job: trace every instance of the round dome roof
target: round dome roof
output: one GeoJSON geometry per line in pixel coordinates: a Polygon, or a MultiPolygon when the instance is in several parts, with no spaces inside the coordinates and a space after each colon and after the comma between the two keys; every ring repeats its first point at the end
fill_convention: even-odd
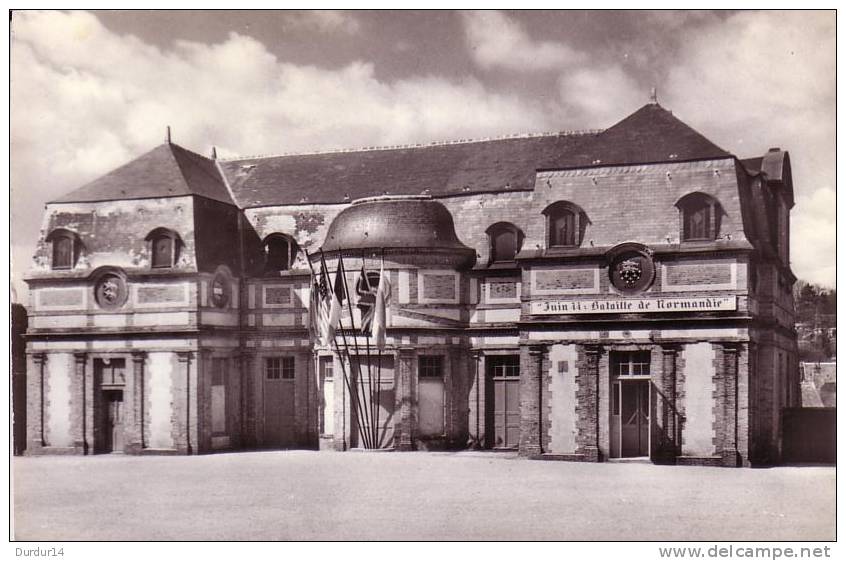
{"type": "Polygon", "coordinates": [[[329,228],[323,247],[324,251],[359,249],[374,249],[445,250],[458,253],[475,255],[475,251],[461,243],[456,236],[452,215],[443,204],[428,197],[386,197],[356,200],[336,216],[329,228]]]}

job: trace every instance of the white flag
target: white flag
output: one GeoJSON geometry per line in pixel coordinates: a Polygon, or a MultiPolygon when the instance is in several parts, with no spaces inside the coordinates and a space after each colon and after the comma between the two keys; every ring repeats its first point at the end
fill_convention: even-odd
{"type": "Polygon", "coordinates": [[[390,300],[391,285],[387,275],[384,270],[384,262],[382,262],[380,270],[380,278],[376,296],[376,300],[372,323],[371,332],[376,344],[377,348],[384,349],[385,343],[387,322],[386,313],[386,309],[389,304],[390,300]]]}

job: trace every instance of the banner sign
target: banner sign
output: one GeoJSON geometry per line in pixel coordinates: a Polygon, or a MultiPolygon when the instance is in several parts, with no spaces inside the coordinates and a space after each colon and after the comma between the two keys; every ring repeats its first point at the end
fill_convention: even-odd
{"type": "Polygon", "coordinates": [[[732,311],[737,309],[736,296],[727,297],[672,298],[620,299],[611,300],[599,299],[573,300],[546,300],[532,301],[530,307],[530,314],[534,315],[553,314],[610,314],[633,313],[656,313],[710,311],[732,311]]]}

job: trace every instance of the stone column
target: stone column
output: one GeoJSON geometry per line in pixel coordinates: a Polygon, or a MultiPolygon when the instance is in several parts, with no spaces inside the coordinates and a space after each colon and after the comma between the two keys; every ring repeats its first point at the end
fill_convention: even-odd
{"type": "Polygon", "coordinates": [[[29,453],[37,453],[42,447],[46,446],[45,431],[45,398],[46,386],[45,373],[47,358],[46,353],[38,353],[30,356],[36,371],[33,377],[28,380],[28,398],[27,402],[28,412],[28,440],[27,449],[29,453]]]}
{"type": "Polygon", "coordinates": [[[662,384],[660,388],[661,394],[661,415],[663,435],[660,452],[665,460],[672,461],[680,454],[681,448],[680,435],[680,415],[677,409],[676,387],[677,358],[679,350],[678,346],[665,344],[662,348],[662,384]]]}
{"type": "Polygon", "coordinates": [[[141,351],[132,352],[132,361],[133,365],[132,378],[132,392],[133,396],[132,405],[132,424],[131,439],[129,445],[129,451],[132,453],[140,453],[142,449],[146,447],[145,421],[146,409],[145,372],[145,364],[148,353],[141,351]]]}
{"type": "Polygon", "coordinates": [[[587,461],[600,461],[599,444],[599,361],[602,350],[599,345],[585,345],[583,349],[583,360],[579,367],[577,377],[577,425],[579,434],[577,436],[577,453],[583,454],[587,461]]]}
{"type": "Polygon", "coordinates": [[[413,384],[413,373],[414,367],[413,362],[415,354],[413,348],[403,347],[397,350],[396,359],[398,373],[395,377],[399,384],[395,381],[396,389],[396,403],[400,416],[400,421],[395,430],[396,449],[402,451],[410,451],[414,449],[413,438],[413,424],[415,400],[413,384]]]}
{"type": "Polygon", "coordinates": [[[738,346],[730,344],[725,344],[722,349],[723,361],[722,367],[723,373],[723,393],[722,397],[723,405],[724,432],[722,440],[723,444],[721,452],[723,466],[736,467],[740,464],[740,458],[737,447],[738,435],[738,406],[737,396],[738,382],[738,346]]]}

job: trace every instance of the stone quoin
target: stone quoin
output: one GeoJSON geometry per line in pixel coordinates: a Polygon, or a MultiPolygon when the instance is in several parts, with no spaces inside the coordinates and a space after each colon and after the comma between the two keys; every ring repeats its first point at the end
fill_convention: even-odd
{"type": "Polygon", "coordinates": [[[794,200],[789,153],[778,149],[743,160],[718,147],[653,101],[606,130],[529,135],[426,145],[228,159],[206,158],[168,141],[145,154],[47,205],[28,283],[31,294],[27,335],[27,454],[195,454],[254,448],[512,449],[529,458],[582,461],[640,458],[662,463],[748,466],[781,461],[781,409],[798,405],[800,397],[789,246],[790,213],[794,200]],[[340,279],[348,293],[334,341],[322,341],[312,326],[312,270],[330,283],[340,279]],[[358,327],[373,317],[382,267],[387,287],[385,348],[358,327]]]}

